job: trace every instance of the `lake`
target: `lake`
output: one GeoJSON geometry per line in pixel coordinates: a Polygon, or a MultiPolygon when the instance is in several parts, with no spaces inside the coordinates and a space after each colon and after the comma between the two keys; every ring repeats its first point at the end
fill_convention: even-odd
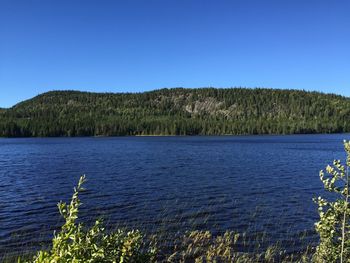
{"type": "Polygon", "coordinates": [[[86,191],[81,194],[82,205],[81,214],[83,220],[91,223],[95,219],[102,217],[109,228],[122,227],[139,228],[147,233],[161,232],[173,236],[183,234],[186,230],[207,229],[217,234],[229,230],[245,233],[248,239],[256,240],[256,236],[263,236],[264,242],[271,243],[280,242],[284,246],[294,250],[300,249],[305,243],[296,241],[301,238],[308,243],[317,241],[317,236],[314,232],[314,222],[318,219],[317,208],[311,198],[324,193],[323,186],[319,179],[319,171],[336,159],[345,157],[342,141],[350,138],[348,134],[327,135],[257,136],[179,137],[120,137],[78,138],[34,138],[0,139],[0,255],[9,252],[37,249],[50,243],[55,228],[62,224],[56,204],[60,200],[69,201],[80,175],[85,174],[88,180],[85,185],[86,191]]]}

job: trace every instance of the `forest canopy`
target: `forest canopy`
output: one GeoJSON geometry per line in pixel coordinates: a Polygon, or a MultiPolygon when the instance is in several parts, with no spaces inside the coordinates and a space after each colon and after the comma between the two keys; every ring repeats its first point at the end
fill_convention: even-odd
{"type": "Polygon", "coordinates": [[[207,88],[192,89],[175,88],[139,93],[95,93],[75,91],[51,91],[22,102],[8,109],[0,109],[0,137],[88,136],[156,135],[232,135],[255,134],[292,134],[315,133],[337,133],[350,131],[350,99],[339,95],[293,90],[230,88],[225,89],[207,88]]]}

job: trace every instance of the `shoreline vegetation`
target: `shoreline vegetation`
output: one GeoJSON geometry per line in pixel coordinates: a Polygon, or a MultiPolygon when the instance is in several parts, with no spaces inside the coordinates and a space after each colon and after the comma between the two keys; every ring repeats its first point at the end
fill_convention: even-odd
{"type": "Polygon", "coordinates": [[[350,134],[350,130],[349,132],[337,133],[311,133],[299,134],[301,133],[295,134],[237,134],[239,135],[231,134],[207,135],[104,135],[82,136],[40,136],[32,137],[34,136],[26,137],[23,136],[19,137],[1,137],[0,135],[0,139],[18,139],[35,138],[40,139],[40,138],[44,139],[51,138],[72,138],[70,139],[79,138],[117,138],[138,137],[202,137],[200,136],[207,137],[225,137],[225,136],[229,137],[236,136],[234,137],[253,136],[262,136],[266,137],[271,136],[293,136],[304,135],[302,136],[309,135],[337,135],[335,134],[341,135],[345,135],[350,134]]]}
{"type": "MultiPolygon", "coordinates": [[[[265,251],[253,253],[244,253],[239,250],[238,242],[242,239],[242,235],[228,230],[222,235],[213,236],[209,231],[190,231],[178,240],[173,240],[173,249],[162,252],[161,240],[154,236],[147,237],[137,230],[129,230],[120,229],[110,232],[106,231],[101,220],[96,220],[94,225],[88,229],[81,221],[77,222],[80,204],[79,193],[84,190],[82,186],[85,180],[85,176],[81,176],[78,185],[74,190],[72,198],[69,204],[62,202],[58,202],[58,209],[65,222],[59,231],[55,232],[51,247],[46,250],[39,251],[32,259],[18,257],[16,262],[34,262],[38,263],[61,262],[125,262],[141,263],[152,262],[181,262],[206,263],[229,262],[264,262],[268,263],[285,262],[343,263],[350,262],[350,211],[349,200],[350,194],[349,190],[350,180],[349,172],[350,162],[350,141],[344,141],[344,146],[347,156],[344,164],[339,160],[334,160],[332,165],[328,165],[325,170],[320,170],[320,179],[324,185],[325,190],[333,194],[332,202],[321,197],[314,198],[314,202],[318,205],[319,221],[315,222],[315,229],[319,236],[319,242],[316,247],[306,246],[305,250],[292,254],[287,253],[277,245],[272,244],[265,251]]],[[[4,262],[10,262],[10,259],[3,258],[4,262]]]]}
{"type": "Polygon", "coordinates": [[[181,136],[204,135],[268,135],[350,133],[350,99],[339,95],[295,90],[257,89],[235,88],[220,89],[212,88],[187,89],[181,88],[156,90],[140,93],[97,93],[74,91],[51,91],[22,102],[10,108],[0,110],[0,137],[38,137],[131,136],[181,136]]]}
{"type": "Polygon", "coordinates": [[[321,133],[291,134],[241,134],[237,135],[233,134],[211,135],[109,135],[87,136],[40,136],[32,137],[34,136],[24,137],[25,136],[17,137],[12,136],[10,137],[1,137],[0,135],[0,139],[29,139],[27,138],[44,139],[53,138],[55,139],[60,138],[64,139],[71,138],[69,139],[80,138],[97,138],[95,139],[102,138],[124,138],[131,137],[129,138],[136,137],[182,137],[180,138],[187,137],[232,137],[232,136],[236,137],[253,136],[262,136],[266,137],[271,136],[296,136],[301,135],[305,136],[306,135],[334,135],[338,134],[339,135],[345,135],[350,134],[350,132],[345,132],[343,133],[321,133]]]}

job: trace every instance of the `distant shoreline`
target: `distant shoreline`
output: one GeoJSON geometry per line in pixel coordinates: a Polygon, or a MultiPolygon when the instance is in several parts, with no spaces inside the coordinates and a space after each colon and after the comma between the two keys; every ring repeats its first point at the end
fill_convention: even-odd
{"type": "Polygon", "coordinates": [[[26,137],[22,136],[16,137],[3,137],[5,136],[0,137],[0,139],[23,139],[36,138],[40,139],[53,138],[116,138],[139,137],[243,137],[247,136],[252,137],[258,137],[262,136],[266,137],[279,136],[289,136],[322,135],[350,135],[350,132],[346,132],[342,133],[309,133],[299,134],[301,133],[295,134],[243,134],[237,135],[233,134],[211,135],[112,135],[84,136],[30,136],[26,137]]]}

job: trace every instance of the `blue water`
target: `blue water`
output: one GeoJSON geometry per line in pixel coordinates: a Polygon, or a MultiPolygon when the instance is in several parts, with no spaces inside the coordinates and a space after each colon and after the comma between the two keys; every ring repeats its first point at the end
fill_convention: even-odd
{"type": "MultiPolygon", "coordinates": [[[[219,234],[226,230],[246,232],[248,237],[263,233],[268,243],[280,242],[287,244],[303,235],[306,240],[315,241],[317,237],[313,231],[314,223],[317,219],[317,209],[311,198],[324,193],[318,172],[334,159],[344,158],[342,141],[350,135],[335,135],[256,136],[188,137],[125,137],[103,138],[54,138],[0,139],[0,255],[9,251],[19,251],[35,249],[48,244],[53,232],[62,222],[59,216],[56,204],[59,200],[68,201],[81,174],[86,174],[88,180],[85,185],[86,190],[81,196],[82,202],[81,215],[83,220],[89,222],[102,216],[109,228],[122,227],[137,227],[148,233],[157,231],[171,235],[180,234],[187,230],[200,229],[207,229],[219,234]]],[[[294,249],[300,249],[296,244],[294,249]]]]}

